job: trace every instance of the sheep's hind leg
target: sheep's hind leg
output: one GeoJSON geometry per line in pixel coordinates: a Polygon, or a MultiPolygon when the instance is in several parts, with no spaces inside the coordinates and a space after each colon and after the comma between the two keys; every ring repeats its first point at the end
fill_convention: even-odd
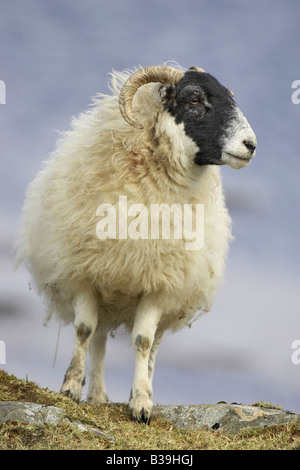
{"type": "Polygon", "coordinates": [[[88,288],[78,293],[74,301],[75,319],[74,325],[75,327],[75,346],[71,362],[66,372],[60,392],[65,395],[73,399],[74,401],[79,402],[81,398],[82,388],[85,378],[85,366],[87,350],[96,328],[97,323],[98,311],[96,299],[91,289],[88,288]]]}
{"type": "Polygon", "coordinates": [[[162,339],[163,334],[160,330],[160,332],[157,331],[155,335],[155,336],[152,347],[150,352],[148,364],[148,371],[149,383],[151,387],[151,391],[152,389],[152,383],[153,379],[155,362],[157,353],[162,339]]]}
{"type": "Polygon", "coordinates": [[[104,403],[108,402],[108,397],[106,391],[104,376],[104,361],[106,346],[107,334],[103,332],[99,326],[98,326],[93,337],[91,341],[89,350],[90,354],[90,379],[88,392],[87,401],[92,404],[100,403],[104,403]]]}
{"type": "Polygon", "coordinates": [[[131,410],[133,419],[140,422],[149,423],[153,406],[152,399],[152,387],[149,378],[149,359],[156,332],[158,322],[161,316],[161,310],[158,306],[158,301],[150,296],[142,299],[138,307],[132,332],[132,341],[135,353],[135,371],[133,384],[130,396],[129,406],[131,410]]]}

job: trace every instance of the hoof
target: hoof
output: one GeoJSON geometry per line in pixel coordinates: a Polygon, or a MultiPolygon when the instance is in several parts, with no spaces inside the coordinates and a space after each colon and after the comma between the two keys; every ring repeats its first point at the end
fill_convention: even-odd
{"type": "Polygon", "coordinates": [[[153,406],[152,401],[149,396],[149,394],[144,394],[144,397],[143,395],[139,395],[134,398],[131,399],[129,403],[129,408],[131,409],[132,419],[139,423],[149,424],[150,422],[152,407],[153,406]]]}
{"type": "Polygon", "coordinates": [[[78,396],[73,393],[72,392],[70,389],[65,389],[67,390],[61,390],[60,393],[65,396],[72,399],[74,402],[78,403],[80,402],[80,398],[78,398],[78,396]]]}
{"type": "Polygon", "coordinates": [[[138,415],[132,413],[132,418],[138,423],[142,423],[148,425],[149,425],[151,420],[151,416],[143,407],[141,411],[138,415]]]}
{"type": "Polygon", "coordinates": [[[79,403],[81,399],[82,387],[82,379],[79,383],[77,380],[71,380],[73,379],[65,381],[64,382],[60,390],[61,394],[70,398],[77,403],[79,403]]]}
{"type": "Polygon", "coordinates": [[[99,404],[105,404],[109,403],[109,399],[107,395],[105,394],[103,394],[99,396],[92,396],[88,395],[87,398],[87,402],[92,405],[99,404]]]}

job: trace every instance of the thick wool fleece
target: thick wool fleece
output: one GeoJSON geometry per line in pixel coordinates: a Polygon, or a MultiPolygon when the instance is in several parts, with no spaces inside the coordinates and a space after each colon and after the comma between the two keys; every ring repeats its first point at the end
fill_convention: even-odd
{"type": "Polygon", "coordinates": [[[172,118],[164,112],[159,99],[159,84],[148,84],[139,89],[134,99],[134,113],[145,128],[137,130],[129,126],[120,115],[118,104],[119,91],[129,74],[113,72],[110,86],[112,95],[97,95],[93,107],[73,120],[71,130],[62,134],[56,149],[28,189],[19,239],[19,259],[24,260],[39,292],[44,295],[50,312],[54,312],[66,322],[72,321],[74,316],[72,298],[85,285],[90,284],[98,296],[99,322],[107,332],[123,323],[132,328],[136,305],[143,294],[156,292],[161,297],[164,313],[160,321],[161,328],[175,330],[189,323],[199,310],[207,311],[211,308],[217,287],[223,275],[231,230],[230,218],[224,203],[219,166],[196,167],[187,149],[183,129],[172,122],[172,118]],[[99,204],[110,203],[118,210],[119,196],[126,196],[128,205],[143,204],[150,210],[151,204],[199,204],[204,204],[204,244],[201,250],[187,250],[185,239],[144,239],[100,240],[95,232],[99,218],[95,213],[99,204]]]}

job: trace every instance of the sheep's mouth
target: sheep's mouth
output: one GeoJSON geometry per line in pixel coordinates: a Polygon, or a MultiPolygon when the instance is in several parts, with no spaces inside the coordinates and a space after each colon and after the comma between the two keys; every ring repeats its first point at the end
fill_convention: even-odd
{"type": "Polygon", "coordinates": [[[230,153],[227,153],[225,154],[231,158],[234,158],[243,162],[248,163],[249,163],[252,158],[253,157],[243,157],[235,155],[230,153]]]}
{"type": "Polygon", "coordinates": [[[222,156],[221,160],[223,164],[226,164],[235,169],[239,169],[244,167],[248,165],[253,157],[247,157],[233,154],[228,152],[224,152],[222,156]]]}

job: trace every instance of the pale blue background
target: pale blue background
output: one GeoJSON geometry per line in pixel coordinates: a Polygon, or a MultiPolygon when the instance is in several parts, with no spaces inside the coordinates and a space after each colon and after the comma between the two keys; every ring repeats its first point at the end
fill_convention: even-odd
{"type": "MultiPolygon", "coordinates": [[[[236,239],[231,248],[225,279],[211,313],[177,334],[167,336],[159,352],[156,369],[154,401],[161,403],[212,403],[220,401],[252,403],[258,400],[271,401],[293,411],[300,411],[300,366],[292,364],[292,342],[300,337],[299,263],[300,203],[300,106],[292,103],[292,81],[300,79],[299,34],[300,3],[296,0],[256,0],[250,1],[222,0],[98,0],[2,0],[0,6],[0,79],[6,81],[6,105],[0,105],[1,202],[0,265],[0,339],[6,343],[6,364],[1,367],[21,378],[27,378],[58,391],[70,358],[73,345],[73,330],[68,327],[61,330],[56,366],[52,369],[58,326],[53,320],[46,329],[42,325],[44,310],[41,300],[28,287],[29,277],[23,268],[14,273],[11,245],[18,223],[26,187],[36,174],[42,162],[54,148],[58,130],[66,130],[72,116],[84,111],[97,92],[106,92],[108,75],[111,71],[163,63],[174,59],[184,67],[198,65],[211,73],[234,91],[236,99],[257,134],[258,144],[257,155],[249,167],[238,171],[222,167],[224,185],[236,239]]],[[[109,395],[113,401],[127,401],[133,375],[133,357],[129,337],[122,335],[109,343],[107,359],[107,380],[109,395]]]]}

